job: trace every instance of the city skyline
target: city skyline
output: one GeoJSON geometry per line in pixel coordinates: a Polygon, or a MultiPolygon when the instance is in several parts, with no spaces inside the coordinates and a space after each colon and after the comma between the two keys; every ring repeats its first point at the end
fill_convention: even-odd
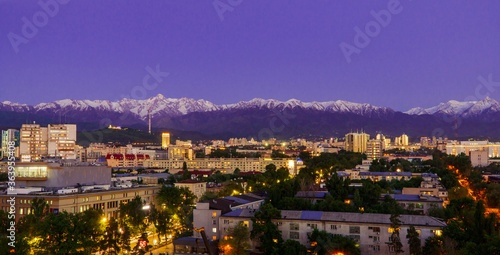
{"type": "Polygon", "coordinates": [[[44,7],[34,2],[3,1],[1,11],[4,22],[0,25],[0,34],[5,34],[2,41],[0,66],[4,72],[0,79],[3,86],[17,88],[3,92],[0,101],[9,101],[32,105],[64,99],[116,101],[133,94],[147,98],[162,94],[169,98],[186,98],[204,99],[217,104],[228,104],[259,98],[271,98],[284,101],[294,98],[305,102],[342,100],[388,107],[398,111],[406,111],[414,107],[430,107],[449,100],[468,101],[472,98],[480,100],[486,95],[500,101],[496,85],[500,79],[498,74],[499,52],[494,48],[500,41],[500,34],[494,27],[500,19],[494,15],[500,4],[495,2],[468,3],[462,2],[419,3],[414,1],[348,2],[292,3],[288,5],[255,1],[235,1],[234,7],[222,0],[202,4],[191,1],[161,3],[155,2],[119,4],[113,1],[98,4],[94,1],[76,1],[44,7]],[[144,86],[144,78],[154,72],[161,73],[148,84],[158,83],[144,94],[135,87],[144,86]],[[33,25],[36,30],[29,39],[22,27],[33,25]],[[370,40],[362,44],[363,35],[370,40]],[[19,89],[31,92],[18,94],[19,89]]]}

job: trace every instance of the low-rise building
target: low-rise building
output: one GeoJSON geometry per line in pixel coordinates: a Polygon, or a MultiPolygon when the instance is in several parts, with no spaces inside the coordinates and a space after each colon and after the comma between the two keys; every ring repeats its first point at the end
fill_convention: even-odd
{"type": "Polygon", "coordinates": [[[179,159],[157,160],[147,160],[143,163],[145,168],[154,168],[174,170],[179,170],[183,168],[183,164],[186,163],[188,169],[193,169],[197,170],[204,169],[235,169],[237,168],[244,172],[252,171],[265,172],[265,167],[270,164],[274,164],[278,168],[283,167],[288,168],[291,175],[295,175],[303,166],[302,161],[294,159],[281,159],[259,158],[202,158],[198,159],[179,159]]]}
{"type": "MultiPolygon", "coordinates": [[[[197,202],[196,207],[193,211],[193,227],[199,229],[204,228],[207,236],[207,239],[215,241],[220,239],[219,217],[222,215],[238,209],[258,210],[263,203],[265,198],[259,194],[253,193],[248,193],[243,195],[231,196],[212,200],[197,202]]],[[[199,238],[201,237],[200,233],[193,231],[193,236],[199,238]]]]}
{"type": "MultiPolygon", "coordinates": [[[[355,239],[360,248],[362,254],[391,254],[390,248],[386,243],[390,241],[391,235],[394,230],[391,226],[390,214],[355,213],[335,212],[281,210],[281,219],[272,220],[277,224],[284,240],[290,239],[297,241],[311,249],[312,245],[309,241],[308,236],[314,229],[323,230],[332,234],[338,234],[351,237],[355,239]]],[[[400,215],[399,219],[401,220],[400,235],[401,241],[404,245],[408,243],[406,237],[407,229],[411,226],[415,227],[420,236],[421,244],[424,244],[426,238],[441,235],[446,223],[433,217],[418,215],[400,215]]],[[[229,231],[242,221],[252,231],[253,225],[251,218],[255,215],[255,211],[251,209],[238,209],[219,216],[219,229],[221,238],[230,238],[229,231]]],[[[260,250],[260,245],[258,240],[251,240],[251,248],[254,250],[260,250]]],[[[410,254],[409,249],[405,248],[403,254],[410,254]]]]}
{"type": "Polygon", "coordinates": [[[188,179],[181,181],[174,184],[176,188],[186,188],[190,190],[196,197],[195,201],[198,201],[203,195],[206,191],[206,182],[189,179],[188,179]]]}
{"type": "MultiPolygon", "coordinates": [[[[155,198],[161,186],[142,186],[127,188],[115,188],[103,185],[97,186],[71,187],[56,190],[44,188],[25,188],[26,192],[22,189],[16,189],[17,193],[15,196],[16,220],[23,216],[31,213],[31,207],[33,199],[37,198],[41,198],[45,200],[49,206],[49,212],[59,213],[65,211],[71,213],[82,212],[89,209],[101,209],[106,217],[117,217],[118,210],[121,203],[126,203],[138,196],[140,196],[143,201],[146,205],[156,204],[155,198]]],[[[8,212],[11,205],[8,200],[14,195],[10,194],[0,194],[0,209],[8,212]]]]}
{"type": "Polygon", "coordinates": [[[388,194],[393,198],[400,204],[403,208],[419,212],[422,214],[428,214],[429,209],[434,208],[443,208],[443,200],[437,197],[432,196],[428,195],[420,195],[398,194],[388,194]]]}
{"type": "Polygon", "coordinates": [[[402,190],[402,194],[405,195],[414,195],[429,196],[433,196],[443,200],[443,203],[446,204],[449,202],[448,195],[448,191],[443,187],[433,186],[435,187],[427,187],[429,188],[424,187],[412,188],[408,187],[404,187],[402,190]]]}

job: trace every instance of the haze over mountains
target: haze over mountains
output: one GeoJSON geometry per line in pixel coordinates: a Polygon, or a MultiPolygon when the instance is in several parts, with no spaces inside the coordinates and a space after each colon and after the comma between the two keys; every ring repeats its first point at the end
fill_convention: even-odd
{"type": "Polygon", "coordinates": [[[497,126],[500,122],[500,103],[487,97],[480,101],[459,102],[453,100],[426,109],[417,107],[403,113],[390,108],[350,102],[340,100],[324,102],[303,102],[293,99],[284,102],[272,99],[265,100],[258,98],[233,104],[217,105],[209,101],[184,98],[177,99],[167,98],[160,94],[146,100],[124,99],[114,102],[103,100],[76,100],[68,99],[34,105],[19,104],[7,101],[0,103],[0,127],[18,127],[22,124],[34,121],[41,124],[66,122],[79,124],[79,130],[96,129],[110,124],[145,128],[148,120],[148,109],[151,108],[152,125],[155,130],[168,129],[199,132],[213,138],[244,137],[252,137],[262,139],[272,136],[283,138],[302,136],[339,137],[352,130],[364,130],[370,133],[380,132],[390,135],[399,135],[404,132],[411,136],[446,136],[453,138],[455,134],[454,127],[457,119],[458,137],[472,137],[481,136],[500,137],[497,126]]]}

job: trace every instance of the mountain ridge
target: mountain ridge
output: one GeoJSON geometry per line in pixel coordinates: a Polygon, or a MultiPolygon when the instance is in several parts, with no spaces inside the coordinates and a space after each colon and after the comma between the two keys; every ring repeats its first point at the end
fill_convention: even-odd
{"type": "Polygon", "coordinates": [[[17,127],[33,121],[45,125],[49,123],[77,123],[79,130],[97,130],[112,125],[147,129],[148,121],[148,109],[151,108],[152,126],[155,130],[168,129],[193,132],[224,138],[231,135],[260,138],[265,133],[283,137],[295,137],[303,135],[318,136],[341,136],[350,130],[363,129],[373,133],[380,132],[391,135],[399,135],[404,132],[412,136],[455,136],[455,121],[457,121],[458,134],[464,136],[491,136],[500,137],[500,131],[496,127],[500,122],[500,103],[488,97],[478,101],[461,102],[453,100],[428,108],[415,107],[406,112],[396,111],[390,108],[340,100],[321,102],[305,102],[295,99],[284,101],[257,98],[232,104],[218,105],[202,99],[197,100],[189,98],[167,98],[160,94],[144,100],[124,99],[114,102],[107,100],[79,100],[67,99],[33,105],[20,104],[7,101],[0,103],[0,127],[17,127]]]}

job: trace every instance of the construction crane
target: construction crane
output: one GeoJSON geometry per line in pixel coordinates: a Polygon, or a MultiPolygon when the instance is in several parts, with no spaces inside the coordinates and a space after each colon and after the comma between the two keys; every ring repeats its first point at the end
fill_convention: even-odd
{"type": "Polygon", "coordinates": [[[201,229],[198,229],[195,227],[192,228],[197,232],[201,233],[202,238],[204,242],[206,249],[209,255],[215,255],[212,251],[209,246],[208,240],[205,233],[204,228],[203,226],[201,229]]]}

